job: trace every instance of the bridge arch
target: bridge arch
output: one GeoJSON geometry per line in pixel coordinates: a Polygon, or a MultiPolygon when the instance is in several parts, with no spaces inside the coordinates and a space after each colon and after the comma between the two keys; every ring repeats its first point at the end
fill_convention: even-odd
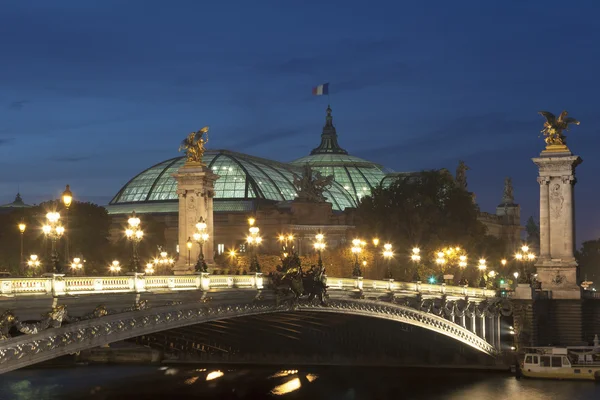
{"type": "Polygon", "coordinates": [[[278,305],[273,302],[258,302],[238,304],[186,303],[107,315],[102,317],[71,323],[58,328],[51,328],[35,334],[18,336],[0,342],[0,373],[6,372],[91,348],[162,331],[212,321],[279,312],[304,311],[330,313],[339,313],[390,320],[424,328],[449,337],[488,355],[495,355],[497,349],[474,333],[442,317],[394,303],[374,300],[349,299],[351,300],[330,300],[326,306],[305,302],[294,304],[287,303],[278,305]]]}

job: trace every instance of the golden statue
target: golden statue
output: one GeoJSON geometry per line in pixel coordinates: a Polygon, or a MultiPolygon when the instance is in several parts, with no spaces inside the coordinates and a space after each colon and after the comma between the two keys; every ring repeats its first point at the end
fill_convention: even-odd
{"type": "Polygon", "coordinates": [[[204,165],[202,162],[203,155],[205,150],[205,146],[208,141],[208,131],[210,127],[206,126],[199,130],[200,131],[190,133],[182,142],[179,148],[179,152],[184,151],[187,158],[186,163],[192,163],[204,165]]]}
{"type": "Polygon", "coordinates": [[[568,125],[571,124],[580,125],[579,121],[573,118],[567,117],[568,113],[564,110],[557,119],[554,114],[546,111],[540,111],[539,114],[545,117],[546,121],[544,124],[544,128],[541,132],[545,137],[546,146],[557,146],[566,147],[566,138],[562,131],[568,131],[568,125]]]}

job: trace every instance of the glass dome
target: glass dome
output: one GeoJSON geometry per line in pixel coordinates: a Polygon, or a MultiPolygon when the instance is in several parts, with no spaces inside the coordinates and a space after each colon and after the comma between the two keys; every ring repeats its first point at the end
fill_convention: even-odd
{"type": "MultiPolygon", "coordinates": [[[[296,189],[293,184],[294,174],[301,175],[301,167],[224,150],[207,150],[204,155],[204,161],[211,170],[220,177],[215,183],[215,210],[219,212],[218,202],[237,199],[243,200],[260,199],[279,201],[287,201],[292,200],[297,196],[296,189]]],[[[115,206],[125,204],[167,202],[178,202],[176,191],[177,183],[172,176],[185,162],[185,157],[178,157],[157,164],[142,172],[126,184],[110,202],[108,206],[115,206]]],[[[357,207],[353,197],[340,183],[335,183],[323,194],[332,205],[334,210],[341,211],[349,207],[357,207]]]]}
{"type": "Polygon", "coordinates": [[[362,197],[370,194],[372,189],[381,183],[386,174],[393,171],[386,169],[380,165],[351,155],[338,144],[336,128],[333,124],[331,109],[328,105],[327,111],[326,122],[321,135],[321,143],[317,148],[313,149],[310,155],[290,162],[293,165],[299,165],[308,164],[325,176],[333,175],[335,182],[339,183],[345,189],[350,193],[356,202],[362,197]]]}

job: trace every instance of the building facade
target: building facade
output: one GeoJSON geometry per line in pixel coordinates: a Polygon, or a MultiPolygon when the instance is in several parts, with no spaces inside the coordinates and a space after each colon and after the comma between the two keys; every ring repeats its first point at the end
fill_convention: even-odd
{"type": "MultiPolygon", "coordinates": [[[[281,234],[294,235],[294,245],[302,254],[311,251],[315,233],[325,233],[329,247],[341,246],[351,239],[354,222],[352,210],[356,207],[361,198],[370,194],[372,189],[382,183],[390,182],[400,176],[415,175],[408,173],[397,173],[378,164],[351,155],[339,145],[337,131],[333,124],[332,111],[328,106],[319,146],[313,149],[308,156],[286,163],[226,150],[206,150],[203,159],[209,169],[220,177],[215,184],[214,209],[214,246],[216,254],[222,254],[232,250],[246,252],[246,239],[249,227],[248,217],[254,218],[263,238],[275,239],[281,234]],[[308,165],[325,176],[334,176],[333,185],[323,193],[326,203],[299,202],[294,177],[302,175],[303,166],[308,165]]],[[[134,211],[143,218],[143,214],[149,214],[166,224],[166,250],[171,253],[180,252],[177,246],[178,200],[176,192],[177,184],[172,175],[185,163],[184,157],[177,157],[152,166],[131,179],[113,198],[107,208],[113,219],[112,235],[116,238],[121,236],[128,217],[134,211]]],[[[495,214],[481,213],[480,219],[488,228],[490,234],[500,237],[509,238],[509,242],[519,242],[521,232],[519,206],[512,201],[500,205],[495,214]]],[[[265,252],[277,251],[279,244],[274,240],[264,240],[265,252]]]]}

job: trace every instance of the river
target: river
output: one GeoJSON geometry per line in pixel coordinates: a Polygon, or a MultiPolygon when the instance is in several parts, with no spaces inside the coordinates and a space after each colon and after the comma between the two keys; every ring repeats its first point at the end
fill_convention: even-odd
{"type": "Polygon", "coordinates": [[[533,400],[590,400],[600,398],[600,386],[592,382],[573,382],[518,380],[505,373],[428,369],[332,367],[273,367],[221,366],[206,365],[200,366],[103,366],[69,368],[25,369],[0,376],[0,400],[90,399],[189,399],[193,398],[212,399],[321,399],[334,400],[373,399],[484,400],[488,399],[533,400]]]}

